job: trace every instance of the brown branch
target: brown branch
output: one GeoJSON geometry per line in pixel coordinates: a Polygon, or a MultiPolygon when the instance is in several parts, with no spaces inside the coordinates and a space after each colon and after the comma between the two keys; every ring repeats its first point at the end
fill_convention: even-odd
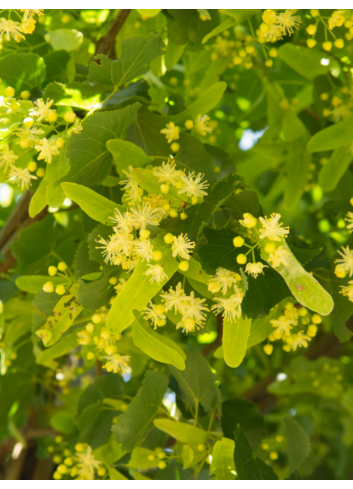
{"type": "Polygon", "coordinates": [[[99,54],[103,54],[108,55],[114,43],[116,38],[132,9],[120,9],[120,10],[114,21],[112,23],[107,33],[98,43],[96,49],[95,55],[99,54]]]}

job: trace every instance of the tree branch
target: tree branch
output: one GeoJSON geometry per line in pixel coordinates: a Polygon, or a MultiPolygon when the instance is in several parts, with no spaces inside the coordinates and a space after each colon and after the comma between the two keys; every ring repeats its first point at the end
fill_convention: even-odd
{"type": "Polygon", "coordinates": [[[107,33],[98,43],[96,49],[95,55],[99,54],[103,54],[108,55],[113,45],[118,34],[132,9],[120,9],[120,10],[114,21],[112,23],[107,33]]]}

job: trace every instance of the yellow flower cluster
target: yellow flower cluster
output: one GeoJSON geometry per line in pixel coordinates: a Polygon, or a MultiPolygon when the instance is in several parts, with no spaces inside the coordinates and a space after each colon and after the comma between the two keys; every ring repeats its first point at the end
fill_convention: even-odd
{"type": "MultiPolygon", "coordinates": [[[[292,302],[288,302],[285,306],[280,316],[276,319],[270,320],[272,327],[276,329],[268,336],[268,340],[271,342],[278,340],[282,340],[284,344],[283,346],[283,350],[288,352],[302,347],[306,348],[311,339],[316,336],[318,328],[317,325],[322,322],[321,316],[317,314],[312,315],[305,307],[295,308],[292,302]]],[[[269,343],[264,346],[264,350],[266,354],[271,355],[273,351],[273,345],[269,343]]]]}
{"type": "Polygon", "coordinates": [[[325,33],[326,39],[322,44],[322,48],[326,51],[331,51],[333,46],[341,50],[344,46],[344,38],[337,38],[333,31],[335,27],[341,27],[343,26],[349,31],[345,33],[345,38],[349,41],[353,39],[353,15],[350,15],[350,11],[340,10],[335,10],[326,22],[326,17],[320,15],[320,11],[316,9],[311,9],[310,12],[315,23],[310,24],[306,28],[307,33],[312,37],[306,41],[309,48],[313,48],[317,43],[315,36],[320,22],[323,25],[325,33]],[[332,40],[330,42],[328,35],[332,40]]]}
{"type": "MultiPolygon", "coordinates": [[[[81,443],[77,443],[75,446],[75,451],[73,451],[68,448],[64,449],[62,455],[58,453],[53,456],[54,463],[57,464],[57,468],[53,475],[54,480],[68,479],[83,480],[100,480],[105,478],[107,471],[103,463],[95,458],[91,446],[81,443]]],[[[57,442],[62,444],[62,438],[59,434],[56,438],[61,440],[57,442]]],[[[54,450],[53,446],[49,447],[54,450]]]]}
{"type": "Polygon", "coordinates": [[[277,41],[286,35],[292,35],[294,31],[298,27],[301,22],[301,18],[299,16],[295,16],[296,10],[294,9],[286,9],[284,12],[278,13],[274,10],[268,8],[263,14],[262,18],[263,22],[260,27],[256,32],[258,36],[258,41],[261,43],[271,42],[272,43],[277,41]]]}
{"type": "Polygon", "coordinates": [[[239,274],[220,267],[216,271],[216,275],[210,278],[208,286],[208,290],[214,294],[213,300],[216,304],[212,306],[212,311],[217,315],[222,314],[223,319],[232,322],[236,322],[236,318],[241,317],[241,305],[244,295],[242,278],[239,274]]]}
{"type": "Polygon", "coordinates": [[[39,9],[35,10],[31,9],[16,9],[12,10],[9,10],[9,14],[7,20],[4,16],[0,18],[0,43],[3,39],[8,42],[12,39],[18,42],[25,39],[25,34],[32,34],[36,27],[36,21],[33,17],[43,15],[44,9],[39,9]],[[12,13],[13,13],[16,20],[11,19],[12,13]]]}
{"type": "Polygon", "coordinates": [[[46,164],[51,164],[55,156],[59,155],[63,151],[69,136],[82,130],[81,122],[70,108],[64,116],[59,116],[56,111],[52,108],[53,100],[44,101],[40,99],[33,103],[30,99],[31,95],[29,91],[22,91],[19,98],[15,97],[15,88],[8,86],[3,91],[0,101],[0,121],[10,127],[14,122],[18,123],[19,116],[22,121],[11,134],[11,138],[6,138],[6,142],[0,143],[0,168],[3,168],[4,173],[9,176],[10,182],[17,184],[23,190],[32,186],[32,180],[45,176],[45,170],[38,167],[36,162],[32,161],[22,168],[17,161],[26,160],[21,157],[27,155],[38,161],[43,160],[46,164]],[[66,125],[66,130],[59,134],[56,127],[66,125]],[[48,138],[42,136],[52,132],[56,133],[48,138]],[[36,176],[32,174],[36,171],[36,176]]]}

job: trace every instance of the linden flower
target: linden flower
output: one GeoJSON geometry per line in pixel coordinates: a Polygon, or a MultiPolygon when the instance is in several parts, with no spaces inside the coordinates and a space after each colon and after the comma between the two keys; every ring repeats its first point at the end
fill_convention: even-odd
{"type": "Polygon", "coordinates": [[[125,185],[122,190],[125,190],[124,197],[124,201],[128,202],[129,205],[132,206],[142,201],[143,189],[141,189],[137,183],[138,182],[124,180],[126,181],[124,181],[120,182],[121,185],[125,185]]]}
{"type": "Polygon", "coordinates": [[[246,267],[246,273],[251,274],[255,279],[261,273],[263,273],[263,268],[268,268],[268,267],[260,262],[256,262],[258,263],[248,263],[246,267]]]}
{"type": "Polygon", "coordinates": [[[269,256],[268,261],[271,263],[272,267],[276,268],[281,265],[288,266],[289,262],[289,257],[292,255],[286,250],[285,250],[283,246],[281,246],[274,251],[276,252],[271,253],[269,256]]]}
{"type": "Polygon", "coordinates": [[[338,259],[334,262],[338,263],[338,264],[335,271],[344,274],[348,273],[350,277],[353,275],[353,251],[347,246],[346,248],[342,247],[343,252],[339,251],[337,252],[341,255],[342,259],[338,259]]]}
{"type": "Polygon", "coordinates": [[[152,242],[148,239],[144,239],[146,240],[139,240],[134,242],[134,253],[144,261],[145,259],[148,263],[152,258],[153,252],[153,247],[152,242]]]}
{"type": "Polygon", "coordinates": [[[345,220],[349,223],[346,227],[351,231],[349,232],[353,232],[353,214],[352,212],[348,212],[347,214],[347,218],[345,220]]]}
{"type": "Polygon", "coordinates": [[[186,334],[191,333],[195,331],[195,329],[202,327],[202,325],[198,325],[193,318],[183,318],[182,321],[181,321],[177,324],[176,329],[182,329],[182,332],[186,334]]]}
{"type": "Polygon", "coordinates": [[[5,144],[0,152],[0,167],[4,166],[5,164],[5,173],[7,170],[8,166],[12,166],[18,158],[18,156],[14,154],[14,150],[10,150],[9,144],[5,144]]]}
{"type": "Polygon", "coordinates": [[[34,31],[36,27],[36,21],[33,19],[24,19],[24,20],[21,25],[22,31],[23,33],[28,34],[32,34],[34,31]]]}
{"type": "Polygon", "coordinates": [[[241,317],[241,303],[243,299],[243,291],[235,285],[234,288],[236,293],[231,296],[232,297],[226,298],[215,298],[214,301],[219,303],[213,306],[212,305],[212,310],[217,314],[223,313],[223,318],[231,322],[235,322],[237,317],[241,317]]]}
{"type": "Polygon", "coordinates": [[[114,355],[108,357],[104,357],[109,361],[105,364],[104,368],[109,372],[119,373],[123,374],[132,372],[130,367],[129,367],[128,363],[130,360],[130,356],[122,356],[118,354],[114,354],[114,355]]]}
{"type": "Polygon", "coordinates": [[[209,127],[208,123],[211,119],[206,115],[203,116],[199,115],[196,120],[195,122],[195,126],[194,126],[196,131],[203,136],[207,136],[207,133],[212,133],[212,129],[213,128],[209,127]]]}
{"type": "Polygon", "coordinates": [[[259,221],[260,221],[263,227],[259,230],[260,234],[260,239],[268,238],[268,239],[276,241],[281,241],[281,239],[289,234],[289,228],[282,228],[278,222],[281,217],[281,214],[272,214],[271,218],[264,217],[259,217],[259,221]]]}
{"type": "Polygon", "coordinates": [[[257,223],[257,218],[255,218],[252,214],[248,213],[244,213],[243,216],[244,219],[243,220],[239,220],[239,223],[243,226],[249,229],[255,227],[257,223]]]}
{"type": "Polygon", "coordinates": [[[124,215],[118,210],[120,209],[116,209],[114,212],[114,216],[109,218],[111,221],[116,224],[117,229],[127,233],[131,232],[133,228],[133,224],[132,217],[130,212],[126,212],[124,215]]]}
{"type": "Polygon", "coordinates": [[[175,290],[174,291],[171,287],[168,293],[161,294],[161,296],[165,303],[165,310],[168,311],[172,309],[174,307],[175,312],[179,311],[183,303],[187,300],[188,296],[184,293],[181,282],[180,281],[175,290]]]}
{"type": "Polygon", "coordinates": [[[204,176],[200,173],[195,176],[195,174],[189,172],[189,175],[187,176],[184,174],[181,175],[180,178],[182,185],[177,194],[182,194],[186,193],[188,197],[194,197],[192,196],[199,197],[208,195],[205,191],[209,186],[207,182],[201,182],[204,176]]]}
{"type": "Polygon", "coordinates": [[[215,293],[219,292],[222,288],[222,293],[224,296],[227,292],[228,288],[232,287],[233,284],[236,284],[237,280],[235,273],[221,267],[216,270],[216,275],[209,280],[208,289],[210,292],[215,293]]]}
{"type": "Polygon", "coordinates": [[[21,42],[21,39],[25,39],[25,35],[21,34],[22,31],[21,24],[10,19],[8,20],[5,18],[1,18],[0,21],[0,41],[2,41],[2,38],[5,33],[5,40],[9,42],[11,40],[11,36],[16,42],[21,42]]]}
{"type": "Polygon", "coordinates": [[[182,173],[178,169],[177,171],[175,163],[167,161],[169,162],[163,162],[161,166],[153,169],[153,174],[157,179],[159,183],[165,182],[163,183],[169,184],[176,185],[177,181],[179,180],[182,173]]]}
{"type": "Polygon", "coordinates": [[[190,254],[191,254],[194,247],[195,247],[195,243],[190,241],[186,235],[181,234],[180,236],[176,237],[173,238],[172,249],[173,254],[173,258],[177,257],[178,256],[183,259],[186,260],[190,260],[190,254]]]}
{"type": "Polygon", "coordinates": [[[345,13],[345,10],[338,10],[334,11],[328,21],[328,26],[331,31],[335,26],[339,27],[343,25],[345,21],[345,18],[343,14],[345,13]]]}
{"type": "Polygon", "coordinates": [[[37,179],[37,177],[33,175],[32,176],[27,168],[21,169],[23,168],[20,168],[12,167],[12,168],[9,175],[10,179],[15,183],[19,185],[21,185],[21,191],[25,188],[30,188],[28,187],[32,185],[31,180],[32,179],[37,179]]]}
{"type": "Polygon", "coordinates": [[[271,320],[270,322],[274,328],[277,328],[275,332],[275,335],[280,339],[283,335],[286,336],[290,335],[290,332],[293,326],[297,322],[294,322],[288,318],[284,316],[280,316],[278,320],[271,320]]]}
{"type": "Polygon", "coordinates": [[[349,301],[353,302],[353,281],[349,281],[347,286],[341,286],[342,290],[339,292],[345,296],[347,296],[349,301]]]}
{"type": "Polygon", "coordinates": [[[275,11],[271,9],[266,9],[262,16],[263,21],[267,24],[275,24],[277,20],[276,13],[275,11]]]}
{"type": "Polygon", "coordinates": [[[38,160],[44,160],[49,164],[53,163],[52,162],[52,157],[56,155],[61,154],[60,153],[54,141],[49,141],[45,138],[43,138],[36,146],[35,144],[35,149],[40,152],[39,157],[38,155],[38,160]]]}
{"type": "Polygon", "coordinates": [[[51,111],[51,107],[54,102],[54,100],[49,101],[45,102],[41,99],[39,99],[34,103],[35,107],[30,110],[29,113],[32,117],[33,116],[37,117],[38,122],[44,119],[48,116],[51,111]]]}
{"type": "Polygon", "coordinates": [[[206,299],[195,298],[193,290],[191,293],[182,304],[180,308],[180,311],[184,318],[193,318],[195,321],[200,322],[204,320],[207,312],[208,312],[208,308],[203,305],[206,299]]]}
{"type": "Polygon", "coordinates": [[[305,349],[308,345],[308,342],[312,339],[308,336],[304,334],[304,331],[299,331],[298,333],[293,335],[291,341],[292,350],[295,351],[296,351],[297,347],[305,347],[305,349]]]}
{"type": "Polygon", "coordinates": [[[160,285],[164,280],[168,279],[168,277],[164,270],[162,266],[157,264],[158,265],[148,265],[149,269],[146,271],[144,275],[152,277],[150,279],[150,283],[154,283],[155,282],[160,285]]]}
{"type": "Polygon", "coordinates": [[[44,9],[20,9],[22,13],[23,11],[24,13],[24,18],[28,19],[29,18],[33,17],[35,15],[41,16],[44,15],[44,9]]]}
{"type": "Polygon", "coordinates": [[[100,461],[96,460],[92,453],[92,449],[89,445],[85,453],[77,453],[76,455],[77,465],[79,473],[79,479],[82,478],[85,480],[94,480],[94,471],[99,469],[100,465],[102,465],[100,461]]]}
{"type": "Polygon", "coordinates": [[[279,24],[283,34],[289,33],[287,34],[289,35],[293,34],[293,27],[297,29],[300,23],[301,23],[301,19],[300,16],[293,16],[296,12],[298,10],[294,9],[287,9],[284,13],[280,13],[277,17],[277,23],[279,24]]]}
{"type": "Polygon", "coordinates": [[[159,311],[160,305],[153,304],[150,300],[149,305],[149,306],[145,308],[142,312],[143,316],[146,320],[150,320],[153,324],[154,325],[154,329],[157,329],[159,321],[165,321],[166,319],[166,315],[160,312],[159,311]]]}
{"type": "Polygon", "coordinates": [[[179,128],[172,122],[171,122],[166,125],[166,128],[162,129],[160,132],[163,134],[165,134],[169,144],[171,143],[175,140],[179,139],[179,128]]]}
{"type": "Polygon", "coordinates": [[[144,203],[136,208],[131,208],[131,220],[135,228],[138,229],[144,230],[147,225],[158,226],[162,218],[161,213],[159,209],[152,209],[149,204],[144,203]]]}
{"type": "Polygon", "coordinates": [[[31,128],[24,126],[24,127],[16,129],[14,132],[18,138],[28,140],[32,143],[38,140],[40,135],[44,134],[44,131],[37,126],[35,126],[31,128]]]}
{"type": "Polygon", "coordinates": [[[266,41],[271,42],[273,43],[282,38],[282,33],[280,25],[273,24],[269,25],[264,23],[260,25],[260,31],[266,40],[266,41]]]}
{"type": "Polygon", "coordinates": [[[144,196],[143,199],[146,203],[150,205],[152,209],[158,209],[163,215],[168,215],[168,212],[163,211],[163,206],[167,204],[168,204],[168,200],[166,199],[161,195],[152,194],[148,196],[144,196]]]}
{"type": "Polygon", "coordinates": [[[119,293],[121,293],[125,286],[127,282],[125,279],[121,279],[120,277],[118,284],[113,288],[116,290],[118,296],[119,293]]]}

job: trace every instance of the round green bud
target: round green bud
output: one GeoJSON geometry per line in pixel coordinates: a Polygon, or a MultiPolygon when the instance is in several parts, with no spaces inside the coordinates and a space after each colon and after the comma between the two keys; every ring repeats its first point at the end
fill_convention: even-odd
{"type": "Polygon", "coordinates": [[[100,314],[94,314],[92,317],[92,322],[95,324],[100,324],[98,323],[102,322],[102,318],[100,314]]]}
{"type": "Polygon", "coordinates": [[[239,236],[238,236],[233,239],[233,243],[234,247],[235,247],[239,248],[243,246],[245,241],[243,237],[239,236]]]}
{"type": "Polygon", "coordinates": [[[117,284],[118,282],[118,278],[116,277],[111,277],[109,280],[110,285],[114,285],[113,286],[117,284]]]}
{"type": "Polygon", "coordinates": [[[269,344],[266,344],[263,348],[264,352],[268,355],[271,355],[273,351],[273,345],[269,344]]]}
{"type": "Polygon", "coordinates": [[[152,259],[155,261],[160,261],[162,259],[163,255],[161,251],[157,250],[158,251],[154,251],[152,255],[152,259]]]}
{"type": "Polygon", "coordinates": [[[315,313],[312,317],[312,322],[316,325],[321,324],[322,322],[322,317],[320,315],[316,314],[315,313]]]}
{"type": "Polygon", "coordinates": [[[15,93],[15,89],[12,87],[9,86],[5,88],[4,93],[6,97],[14,97],[15,93]]]}
{"type": "Polygon", "coordinates": [[[59,271],[63,272],[68,268],[66,263],[64,262],[60,262],[58,265],[58,267],[59,271]]]}
{"type": "Polygon", "coordinates": [[[169,233],[164,236],[164,242],[167,244],[172,244],[174,240],[174,238],[173,234],[169,233]]]}
{"type": "Polygon", "coordinates": [[[83,452],[85,448],[84,444],[82,443],[77,443],[75,446],[75,450],[78,452],[83,452]]]}
{"type": "Polygon", "coordinates": [[[41,178],[45,176],[45,170],[43,168],[39,168],[36,173],[37,177],[41,178]]]}
{"type": "Polygon", "coordinates": [[[178,212],[174,209],[172,209],[169,214],[171,218],[177,218],[178,216],[178,212]]]}
{"type": "Polygon", "coordinates": [[[151,232],[149,230],[145,229],[140,231],[140,238],[143,239],[148,239],[150,236],[151,232]]]}
{"type": "Polygon", "coordinates": [[[57,294],[61,296],[65,294],[66,293],[66,289],[64,285],[60,285],[55,288],[57,289],[55,289],[57,294]]]}
{"type": "Polygon", "coordinates": [[[189,130],[193,129],[194,125],[194,122],[191,120],[187,120],[185,123],[185,127],[188,131],[189,130]]]}
{"type": "Polygon", "coordinates": [[[221,168],[219,166],[215,166],[214,168],[213,166],[213,170],[214,174],[219,174],[221,172],[221,168]]]}
{"type": "Polygon", "coordinates": [[[246,263],[247,261],[247,257],[243,254],[239,254],[236,259],[238,264],[242,264],[241,265],[246,263]]]}
{"type": "Polygon", "coordinates": [[[199,444],[197,447],[198,451],[202,452],[205,451],[206,447],[205,444],[199,444]]]}
{"type": "Polygon", "coordinates": [[[170,190],[170,189],[169,185],[163,184],[160,187],[161,193],[166,194],[168,194],[170,190]]]}
{"type": "Polygon", "coordinates": [[[67,466],[71,466],[73,465],[73,461],[71,457],[67,457],[66,459],[65,457],[64,464],[67,466]]]}
{"type": "Polygon", "coordinates": [[[46,116],[46,120],[49,122],[56,122],[58,118],[58,116],[56,112],[57,111],[50,111],[48,115],[46,116]]]}
{"type": "Polygon", "coordinates": [[[179,270],[183,272],[184,272],[188,271],[189,267],[189,262],[187,261],[181,261],[178,266],[179,270]]]}
{"type": "Polygon", "coordinates": [[[37,164],[34,162],[30,162],[27,166],[28,170],[31,172],[35,172],[37,169],[37,164]]]}
{"type": "Polygon", "coordinates": [[[65,114],[64,119],[66,122],[71,123],[75,122],[76,118],[76,114],[74,112],[70,111],[65,114]]]}
{"type": "Polygon", "coordinates": [[[163,207],[163,209],[165,212],[169,212],[171,208],[169,204],[165,204],[163,207]]]}
{"type": "Polygon", "coordinates": [[[171,150],[173,153],[177,153],[180,149],[180,144],[175,142],[171,144],[171,150]]]}
{"type": "Polygon", "coordinates": [[[48,274],[53,277],[54,276],[55,276],[57,272],[57,268],[54,266],[50,266],[48,270],[48,274]]]}
{"type": "Polygon", "coordinates": [[[266,253],[270,254],[275,252],[276,248],[276,247],[273,243],[270,243],[266,244],[265,249],[264,247],[266,253]]]}
{"type": "Polygon", "coordinates": [[[104,467],[100,467],[97,471],[98,476],[103,477],[106,473],[106,469],[104,467]]]}
{"type": "Polygon", "coordinates": [[[65,145],[65,140],[61,137],[57,139],[55,143],[58,149],[62,149],[65,145]]]}
{"type": "Polygon", "coordinates": [[[22,91],[20,95],[21,95],[21,98],[25,100],[29,99],[31,94],[30,93],[29,91],[22,91]]]}
{"type": "Polygon", "coordinates": [[[158,465],[158,467],[162,470],[166,468],[166,466],[167,466],[165,461],[161,461],[158,465]]]}
{"type": "Polygon", "coordinates": [[[54,290],[54,286],[52,282],[48,282],[44,284],[43,288],[44,292],[48,293],[52,293],[54,290]]]}
{"type": "Polygon", "coordinates": [[[180,215],[180,219],[182,220],[186,220],[188,217],[188,215],[184,212],[183,211],[180,215]]]}

